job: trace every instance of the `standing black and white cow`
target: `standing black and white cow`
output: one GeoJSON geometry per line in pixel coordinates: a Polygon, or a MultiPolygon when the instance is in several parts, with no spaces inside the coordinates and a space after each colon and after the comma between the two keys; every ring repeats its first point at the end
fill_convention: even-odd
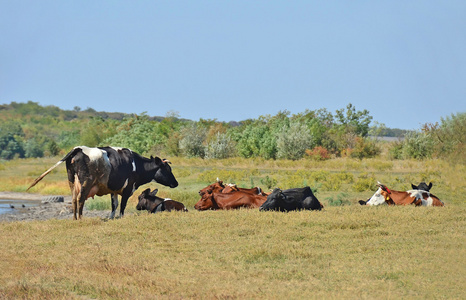
{"type": "Polygon", "coordinates": [[[291,210],[321,210],[323,207],[316,197],[314,195],[309,187],[305,187],[303,188],[295,188],[282,191],[282,190],[278,188],[274,189],[272,193],[268,195],[267,199],[260,208],[261,211],[264,210],[293,211],[291,210]]]}
{"type": "Polygon", "coordinates": [[[84,146],[80,146],[74,148],[52,167],[45,172],[35,180],[28,190],[37,184],[44,177],[60,164],[66,162],[69,185],[72,193],[73,213],[73,219],[81,219],[85,200],[96,195],[101,196],[111,193],[112,205],[112,211],[109,217],[113,219],[118,205],[118,195],[121,195],[120,216],[123,216],[129,198],[139,186],[154,181],[166,186],[173,188],[177,187],[178,183],[174,176],[167,160],[163,160],[157,157],[145,158],[127,148],[107,147],[92,148],[84,146]]]}

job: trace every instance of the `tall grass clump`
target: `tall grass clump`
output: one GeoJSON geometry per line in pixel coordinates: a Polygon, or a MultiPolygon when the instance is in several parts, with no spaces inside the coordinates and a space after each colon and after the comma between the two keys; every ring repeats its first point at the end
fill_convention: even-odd
{"type": "Polygon", "coordinates": [[[89,210],[111,210],[111,202],[110,197],[104,197],[106,198],[98,197],[93,198],[95,199],[90,199],[86,200],[85,205],[85,207],[89,210]]]}
{"type": "Polygon", "coordinates": [[[352,189],[357,192],[371,191],[375,191],[376,189],[376,185],[377,181],[373,174],[363,173],[358,176],[358,177],[355,181],[352,186],[352,189]]]}
{"type": "Polygon", "coordinates": [[[339,193],[334,197],[328,197],[324,199],[327,201],[328,206],[340,206],[351,205],[351,203],[348,199],[347,201],[348,194],[344,193],[339,193]]]}

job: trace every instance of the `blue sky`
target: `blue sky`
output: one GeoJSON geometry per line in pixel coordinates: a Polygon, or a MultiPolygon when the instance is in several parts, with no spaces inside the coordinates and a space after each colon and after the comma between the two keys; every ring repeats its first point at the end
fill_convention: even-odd
{"type": "Polygon", "coordinates": [[[0,104],[32,101],[65,109],[92,108],[98,111],[135,113],[147,112],[150,116],[163,116],[170,112],[177,112],[180,117],[195,120],[202,118],[223,121],[238,121],[286,110],[295,113],[323,108],[333,112],[351,103],[359,110],[367,109],[376,121],[392,128],[419,129],[426,122],[438,122],[443,117],[466,110],[466,1],[80,1],[26,1],[0,0],[0,104]]]}

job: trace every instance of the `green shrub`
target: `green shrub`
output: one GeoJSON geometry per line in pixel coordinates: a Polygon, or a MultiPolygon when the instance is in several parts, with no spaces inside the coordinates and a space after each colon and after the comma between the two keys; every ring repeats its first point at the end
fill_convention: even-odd
{"type": "Polygon", "coordinates": [[[343,199],[349,196],[345,193],[340,193],[336,195],[335,200],[333,197],[329,197],[325,198],[329,206],[344,206],[351,205],[351,203],[349,200],[343,199]]]}
{"type": "Polygon", "coordinates": [[[266,177],[261,179],[261,183],[268,189],[270,189],[277,186],[277,180],[273,177],[269,177],[267,174],[266,177]]]}
{"type": "Polygon", "coordinates": [[[181,151],[185,156],[190,157],[198,157],[205,158],[205,149],[204,142],[207,135],[207,131],[204,127],[194,124],[184,128],[181,133],[182,137],[179,142],[179,147],[181,151]]]}
{"type": "Polygon", "coordinates": [[[403,158],[408,158],[423,159],[432,157],[434,149],[434,144],[432,139],[428,133],[415,131],[407,134],[404,141],[403,148],[403,158]]]}
{"type": "Polygon", "coordinates": [[[93,199],[88,199],[85,203],[85,207],[89,210],[111,210],[111,202],[109,199],[99,198],[101,197],[97,197],[93,199]]]}
{"type": "Polygon", "coordinates": [[[356,180],[352,186],[352,189],[357,192],[371,191],[376,189],[375,188],[377,181],[373,176],[366,173],[367,174],[361,174],[356,180]]]}
{"type": "Polygon", "coordinates": [[[389,159],[402,159],[403,157],[403,142],[399,141],[396,141],[391,144],[388,150],[388,155],[389,159]]]}
{"type": "Polygon", "coordinates": [[[277,142],[277,157],[280,158],[295,160],[301,159],[304,156],[306,149],[310,148],[312,144],[312,137],[307,127],[304,124],[294,123],[289,126],[284,126],[278,135],[277,142]]]}
{"type": "Polygon", "coordinates": [[[215,136],[209,143],[206,148],[205,153],[205,158],[210,159],[208,158],[215,159],[223,159],[231,157],[235,154],[235,147],[234,143],[231,138],[228,134],[218,132],[215,136]]]}
{"type": "Polygon", "coordinates": [[[356,143],[354,147],[350,153],[350,157],[359,159],[375,157],[376,155],[380,154],[381,150],[378,146],[375,140],[368,138],[356,137],[355,142],[356,140],[356,143]]]}

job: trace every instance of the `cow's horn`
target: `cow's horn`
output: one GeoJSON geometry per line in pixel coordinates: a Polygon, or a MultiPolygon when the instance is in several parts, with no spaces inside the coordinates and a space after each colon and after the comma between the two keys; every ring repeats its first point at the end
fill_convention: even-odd
{"type": "Polygon", "coordinates": [[[164,163],[168,163],[171,164],[171,162],[170,161],[166,159],[162,159],[162,160],[164,163]]]}

